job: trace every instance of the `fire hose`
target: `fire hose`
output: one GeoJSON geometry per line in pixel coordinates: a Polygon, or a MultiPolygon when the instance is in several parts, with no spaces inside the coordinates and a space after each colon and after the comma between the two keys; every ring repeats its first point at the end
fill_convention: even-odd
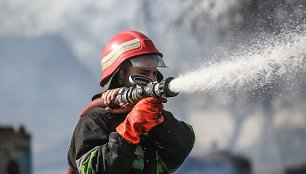
{"type": "Polygon", "coordinates": [[[123,87],[119,90],[118,94],[114,100],[114,102],[110,105],[105,104],[102,98],[98,98],[93,101],[86,106],[81,113],[81,117],[82,116],[88,111],[93,108],[98,106],[103,107],[107,107],[116,108],[120,107],[124,109],[130,106],[134,105],[142,99],[149,97],[162,98],[176,97],[179,94],[170,90],[169,87],[170,82],[174,79],[173,77],[169,77],[164,80],[160,82],[154,82],[150,79],[144,76],[138,75],[133,75],[132,77],[131,75],[129,79],[130,83],[134,86],[127,88],[128,87],[123,87]]]}

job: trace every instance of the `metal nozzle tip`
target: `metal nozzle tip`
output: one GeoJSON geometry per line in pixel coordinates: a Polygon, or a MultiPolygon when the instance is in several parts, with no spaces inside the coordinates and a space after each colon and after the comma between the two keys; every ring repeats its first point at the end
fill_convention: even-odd
{"type": "Polygon", "coordinates": [[[164,80],[163,89],[164,87],[164,92],[167,98],[168,97],[173,97],[178,95],[178,92],[174,92],[169,89],[169,83],[175,78],[173,77],[168,77],[168,78],[164,80]]]}

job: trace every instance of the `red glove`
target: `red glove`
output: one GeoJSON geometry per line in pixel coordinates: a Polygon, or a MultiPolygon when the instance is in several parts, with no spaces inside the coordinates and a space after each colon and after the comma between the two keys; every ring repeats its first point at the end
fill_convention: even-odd
{"type": "Polygon", "coordinates": [[[143,131],[147,132],[149,131],[155,126],[163,122],[164,120],[163,115],[162,117],[161,112],[164,107],[162,103],[166,103],[168,99],[162,98],[156,98],[150,97],[142,100],[137,103],[126,117],[124,121],[118,126],[117,125],[116,131],[124,138],[128,141],[134,144],[136,144],[140,142],[140,138],[139,137],[143,132],[143,131]]]}

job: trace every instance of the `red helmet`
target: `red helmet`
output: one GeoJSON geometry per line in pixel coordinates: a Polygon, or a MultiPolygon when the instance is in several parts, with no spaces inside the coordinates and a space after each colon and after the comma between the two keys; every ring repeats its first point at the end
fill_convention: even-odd
{"type": "Polygon", "coordinates": [[[106,45],[103,51],[101,58],[102,73],[102,77],[100,82],[100,86],[102,87],[111,82],[113,76],[120,66],[124,61],[137,56],[149,54],[156,54],[161,57],[163,56],[158,50],[153,43],[148,37],[141,33],[136,31],[127,30],[119,33],[112,38],[106,45]]]}

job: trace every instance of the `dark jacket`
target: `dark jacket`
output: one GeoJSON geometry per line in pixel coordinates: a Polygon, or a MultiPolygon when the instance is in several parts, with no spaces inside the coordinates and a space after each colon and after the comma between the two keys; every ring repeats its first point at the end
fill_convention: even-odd
{"type": "Polygon", "coordinates": [[[185,123],[174,118],[171,112],[163,111],[164,122],[156,126],[148,133],[141,135],[141,142],[137,145],[131,144],[121,137],[114,129],[125,119],[126,115],[113,115],[102,107],[97,107],[88,111],[79,121],[74,131],[68,154],[68,163],[73,169],[75,173],[102,174],[135,174],[140,173],[151,174],[157,171],[161,174],[174,172],[183,162],[192,149],[195,140],[195,136],[192,127],[185,123]]]}

